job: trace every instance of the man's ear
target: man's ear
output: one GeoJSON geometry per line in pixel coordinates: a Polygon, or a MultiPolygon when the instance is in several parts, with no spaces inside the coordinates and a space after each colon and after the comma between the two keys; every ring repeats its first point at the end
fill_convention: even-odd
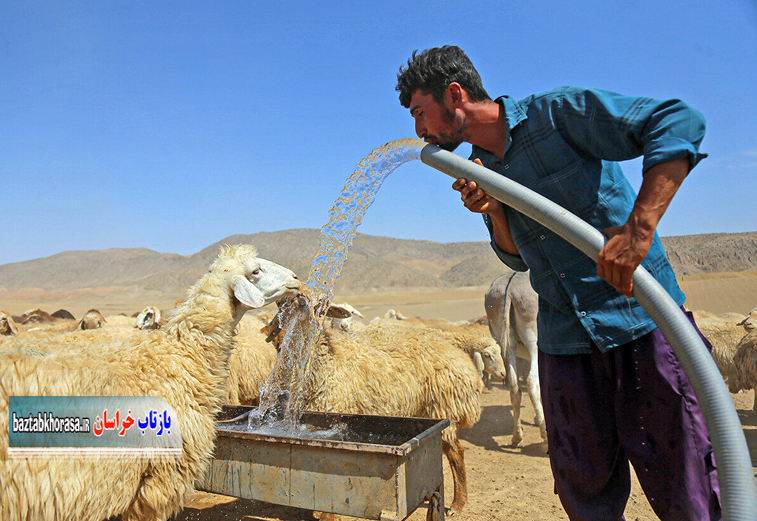
{"type": "Polygon", "coordinates": [[[456,82],[452,82],[448,87],[447,92],[450,98],[453,108],[457,108],[461,106],[465,92],[461,85],[456,82]]]}

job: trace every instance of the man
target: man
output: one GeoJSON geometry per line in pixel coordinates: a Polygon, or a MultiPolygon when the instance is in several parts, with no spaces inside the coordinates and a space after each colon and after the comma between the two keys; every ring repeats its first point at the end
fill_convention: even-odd
{"type": "Polygon", "coordinates": [[[609,238],[596,264],[577,249],[546,228],[485,194],[475,183],[458,179],[453,185],[470,211],[482,214],[498,257],[515,270],[531,269],[531,281],[540,298],[538,323],[540,375],[548,434],[549,454],[557,493],[571,520],[619,520],[630,494],[630,460],[653,509],[662,520],[720,519],[719,489],[710,440],[697,400],[679,363],[660,331],[632,296],[632,272],[641,263],[681,306],[684,300],[655,229],[679,186],[692,168],[706,155],[698,152],[704,133],[703,116],[680,101],[629,97],[601,90],[565,87],[517,101],[508,96],[491,100],[470,60],[459,47],[447,46],[415,53],[398,74],[397,88],[402,105],[410,109],[419,138],[451,151],[464,141],[472,144],[471,159],[551,199],[602,231],[609,238]],[[637,196],[615,161],[630,159],[643,155],[643,181],[637,196]]]}

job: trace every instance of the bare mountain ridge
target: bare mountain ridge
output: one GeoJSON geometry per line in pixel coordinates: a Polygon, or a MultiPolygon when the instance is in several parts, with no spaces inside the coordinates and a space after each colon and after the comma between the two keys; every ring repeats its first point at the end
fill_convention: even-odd
{"type": "Polygon", "coordinates": [[[672,265],[678,275],[692,275],[704,273],[749,271],[754,270],[757,265],[757,232],[745,232],[728,234],[721,233],[681,236],[663,237],[662,241],[672,265]]]}
{"type": "MultiPolygon", "coordinates": [[[[108,287],[136,287],[147,291],[180,296],[198,278],[217,255],[221,245],[247,243],[256,245],[260,256],[287,266],[305,280],[320,243],[320,231],[313,229],[297,229],[275,232],[264,232],[248,235],[232,235],[194,254],[186,256],[156,252],[145,248],[63,252],[50,257],[10,264],[0,265],[0,295],[24,288],[36,288],[64,293],[83,288],[108,287]]],[[[506,269],[492,252],[487,242],[440,243],[428,241],[396,239],[358,234],[353,242],[341,276],[337,281],[336,292],[346,294],[393,288],[429,288],[475,286],[487,285],[506,269]]],[[[679,276],[713,272],[757,270],[757,231],[731,234],[708,234],[662,238],[672,265],[679,276]]]]}

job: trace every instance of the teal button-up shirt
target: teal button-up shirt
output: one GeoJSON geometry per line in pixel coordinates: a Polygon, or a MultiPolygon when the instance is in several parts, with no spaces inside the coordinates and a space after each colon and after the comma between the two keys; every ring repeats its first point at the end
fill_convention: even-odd
{"type": "MultiPolygon", "coordinates": [[[[701,114],[680,101],[630,97],[595,89],[565,87],[517,101],[507,96],[496,99],[504,106],[507,141],[503,160],[474,145],[470,159],[481,159],[484,165],[552,200],[600,230],[625,223],[634,205],[636,194],[616,162],[643,156],[643,172],[658,163],[688,157],[691,169],[705,156],[697,151],[704,135],[705,122],[701,114]]],[[[506,206],[510,229],[521,256],[510,255],[491,243],[499,258],[511,268],[522,271],[529,269],[531,282],[540,298],[538,320],[539,349],[551,354],[571,354],[590,353],[592,342],[603,352],[638,338],[657,327],[635,299],[628,299],[596,275],[596,263],[566,241],[540,224],[506,206]]],[[[685,300],[656,233],[653,244],[642,264],[681,306],[685,300]]],[[[488,216],[483,217],[491,235],[492,227],[488,216]]]]}

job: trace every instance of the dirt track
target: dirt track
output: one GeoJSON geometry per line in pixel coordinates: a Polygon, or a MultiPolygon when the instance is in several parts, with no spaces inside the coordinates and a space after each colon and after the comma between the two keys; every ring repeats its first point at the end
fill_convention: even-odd
{"type": "MultiPolygon", "coordinates": [[[[460,521],[524,520],[543,521],[554,521],[567,519],[553,490],[553,484],[548,460],[536,426],[532,423],[526,423],[525,445],[521,450],[509,447],[512,424],[509,392],[500,384],[495,384],[495,389],[485,392],[482,398],[483,413],[481,419],[473,428],[460,430],[460,436],[466,450],[465,457],[469,483],[469,501],[462,513],[454,518],[460,521]]],[[[315,519],[309,511],[201,492],[197,492],[177,519],[184,521],[229,521],[246,520],[269,521],[294,521],[315,519]]],[[[757,413],[752,411],[753,391],[732,396],[744,428],[752,459],[753,466],[757,467],[757,413]]],[[[625,514],[628,521],[657,520],[634,476],[632,492],[625,514]]],[[[445,503],[451,503],[451,477],[445,461],[445,503]]],[[[524,397],[525,408],[523,419],[533,419],[533,411],[529,400],[524,397]]],[[[426,515],[425,508],[421,507],[409,519],[413,521],[423,521],[426,515]]]]}

